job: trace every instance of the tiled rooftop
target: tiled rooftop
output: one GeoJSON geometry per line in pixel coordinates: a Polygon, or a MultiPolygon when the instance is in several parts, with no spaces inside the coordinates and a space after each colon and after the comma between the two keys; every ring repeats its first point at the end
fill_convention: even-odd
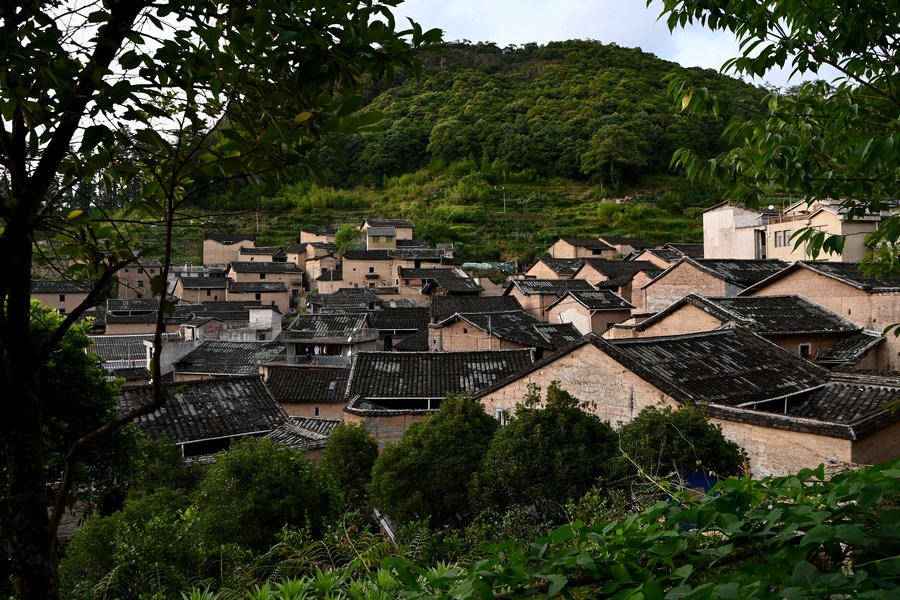
{"type": "Polygon", "coordinates": [[[514,288],[524,295],[553,295],[560,296],[571,290],[593,291],[597,289],[586,281],[581,279],[561,280],[533,279],[513,279],[507,285],[504,294],[508,294],[514,288]]]}
{"type": "MultiPolygon", "coordinates": [[[[135,422],[140,429],[152,439],[167,438],[179,443],[245,435],[266,433],[287,421],[287,415],[266,389],[258,376],[186,382],[166,386],[168,397],[166,404],[152,414],[139,417],[135,422]]],[[[149,385],[123,389],[119,407],[125,412],[152,401],[152,389],[149,385]]]]}
{"type": "Polygon", "coordinates": [[[595,238],[578,238],[564,237],[560,239],[574,247],[578,247],[591,250],[608,251],[614,250],[613,247],[595,238]]]}
{"type": "Polygon", "coordinates": [[[862,330],[854,334],[844,337],[829,348],[818,353],[815,362],[825,364],[856,364],[870,350],[879,344],[885,341],[885,336],[874,331],[862,330]]]}
{"type": "Polygon", "coordinates": [[[589,310],[629,310],[635,308],[635,306],[611,290],[603,289],[590,291],[578,290],[570,291],[554,303],[551,307],[564,301],[568,298],[570,298],[581,304],[589,310]]]}
{"type": "Polygon", "coordinates": [[[256,235],[251,233],[247,234],[234,233],[230,234],[222,233],[206,233],[204,236],[204,240],[210,240],[225,244],[232,244],[241,241],[255,241],[256,235]]]}
{"type": "Polygon", "coordinates": [[[91,283],[66,280],[31,280],[31,294],[55,294],[78,293],[88,293],[92,288],[91,283]]]}
{"type": "Polygon", "coordinates": [[[194,350],[190,352],[174,363],[176,373],[189,374],[209,374],[223,376],[240,376],[258,374],[258,364],[270,362],[284,352],[284,346],[278,343],[268,342],[235,342],[229,341],[207,340],[194,350]]]}
{"type": "Polygon", "coordinates": [[[222,277],[180,277],[178,280],[184,289],[225,289],[229,279],[222,277]]]}
{"type": "Polygon", "coordinates": [[[505,350],[501,351],[484,351],[423,353],[393,352],[361,352],[356,357],[351,370],[348,392],[349,397],[359,396],[375,402],[383,402],[419,399],[442,399],[449,393],[474,392],[521,371],[532,363],[532,354],[530,350],[505,350]]]}
{"type": "Polygon", "coordinates": [[[700,259],[696,260],[686,256],[683,261],[695,267],[729,283],[745,288],[757,283],[784,269],[788,266],[784,261],[773,259],[762,260],[742,259],[700,259]]]}
{"type": "Polygon", "coordinates": [[[365,328],[368,317],[364,314],[337,314],[313,314],[299,315],[287,330],[293,333],[302,333],[307,336],[313,337],[318,336],[348,336],[356,333],[365,328]]]}
{"type": "Polygon", "coordinates": [[[228,292],[233,293],[286,293],[288,289],[286,282],[268,281],[240,282],[236,282],[229,280],[227,288],[228,292]]]}
{"type": "Polygon", "coordinates": [[[281,262],[260,262],[238,261],[234,261],[229,264],[229,270],[239,273],[289,274],[299,275],[304,272],[299,266],[293,263],[281,262]]]}
{"type": "Polygon", "coordinates": [[[430,313],[432,322],[438,322],[458,313],[489,313],[522,310],[521,304],[517,298],[510,296],[476,297],[455,296],[436,296],[431,299],[430,313]]]}
{"type": "Polygon", "coordinates": [[[620,287],[626,285],[633,279],[635,275],[641,272],[646,274],[650,277],[654,277],[662,272],[660,268],[648,261],[618,261],[596,258],[586,258],[584,261],[584,268],[588,267],[606,276],[608,279],[599,284],[603,287],[620,287]]]}
{"type": "Polygon", "coordinates": [[[387,219],[365,218],[362,224],[368,224],[369,227],[382,227],[405,228],[413,228],[414,226],[411,221],[403,219],[387,219]]]}
{"type": "Polygon", "coordinates": [[[550,258],[547,257],[538,259],[538,262],[542,263],[553,272],[559,276],[572,277],[584,263],[584,259],[578,258],[550,258]]]}
{"type": "Polygon", "coordinates": [[[636,331],[641,331],[654,324],[686,304],[694,306],[724,322],[735,321],[761,335],[816,333],[847,333],[859,331],[860,327],[839,315],[800,296],[793,295],[781,296],[736,297],[703,297],[691,294],[634,327],[636,331]]]}
{"type": "Polygon", "coordinates": [[[369,316],[370,325],[375,329],[393,331],[401,330],[414,331],[427,327],[429,320],[429,309],[425,307],[406,307],[402,308],[382,308],[381,310],[373,311],[369,316]]]}
{"type": "Polygon", "coordinates": [[[264,384],[275,399],[280,403],[327,402],[345,403],[345,396],[349,373],[349,368],[326,368],[270,366],[268,370],[268,378],[264,384]]]}

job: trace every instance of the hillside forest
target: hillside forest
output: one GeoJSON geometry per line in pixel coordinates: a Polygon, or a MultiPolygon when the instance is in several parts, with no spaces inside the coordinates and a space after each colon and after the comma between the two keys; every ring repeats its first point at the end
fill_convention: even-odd
{"type": "MultiPolygon", "coordinates": [[[[294,241],[299,227],[357,225],[362,217],[407,218],[416,224],[416,236],[432,243],[452,242],[463,260],[516,260],[527,266],[560,236],[633,235],[654,243],[698,241],[702,238],[699,212],[722,199],[716,188],[692,183],[669,169],[673,151],[682,147],[710,157],[723,150],[720,135],[730,119],[742,115],[739,108],[715,118],[680,114],[667,87],[666,76],[673,74],[751,111],[765,91],[711,70],[687,69],[637,49],[579,40],[499,48],[495,44],[459,42],[422,54],[423,77],[399,76],[393,84],[370,85],[361,107],[384,117],[361,132],[343,136],[320,152],[317,172],[300,171],[267,190],[213,186],[192,194],[186,230],[179,237],[175,262],[197,261],[203,231],[256,231],[260,245],[287,245],[294,241]]],[[[104,204],[99,192],[82,189],[83,198],[104,204]]],[[[107,202],[127,201],[127,191],[119,190],[107,202]]]]}

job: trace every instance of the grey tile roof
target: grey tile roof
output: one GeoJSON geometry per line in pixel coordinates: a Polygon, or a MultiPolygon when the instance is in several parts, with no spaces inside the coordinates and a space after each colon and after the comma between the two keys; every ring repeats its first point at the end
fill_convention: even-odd
{"type": "Polygon", "coordinates": [[[874,331],[862,330],[854,334],[844,337],[829,348],[818,353],[816,357],[816,362],[822,364],[856,364],[870,350],[885,341],[885,336],[874,331]]]}
{"type": "MultiPolygon", "coordinates": [[[[414,239],[406,240],[401,239],[396,241],[396,247],[428,247],[427,241],[414,239]]],[[[452,248],[452,245],[449,246],[452,248]]]]}
{"type": "Polygon", "coordinates": [[[206,233],[204,236],[204,240],[210,240],[225,244],[232,244],[241,241],[255,241],[256,235],[251,233],[247,234],[234,233],[230,234],[224,233],[206,233]]]}
{"type": "Polygon", "coordinates": [[[340,293],[328,294],[312,294],[307,296],[307,301],[310,306],[317,307],[322,310],[335,311],[352,311],[357,312],[372,309],[379,301],[375,293],[367,290],[366,294],[344,294],[340,293]]]}
{"type": "Polygon", "coordinates": [[[349,368],[272,366],[268,368],[268,377],[264,384],[275,399],[281,403],[327,402],[344,403],[347,384],[349,376],[349,368]]]}
{"type": "Polygon", "coordinates": [[[309,337],[326,337],[347,336],[357,333],[366,327],[368,317],[364,314],[313,314],[299,315],[293,323],[287,329],[292,333],[302,334],[309,337]]]}
{"type": "Polygon", "coordinates": [[[369,319],[371,327],[381,330],[398,331],[396,330],[417,331],[428,326],[429,318],[429,309],[425,307],[404,307],[402,308],[383,308],[373,312],[369,315],[369,319]]]}
{"type": "Polygon", "coordinates": [[[560,239],[573,247],[579,247],[591,250],[595,250],[606,251],[615,250],[613,247],[595,238],[580,238],[564,237],[560,239]]]}
{"type": "Polygon", "coordinates": [[[442,275],[461,276],[457,273],[455,273],[453,268],[449,267],[419,268],[412,268],[398,267],[398,276],[400,279],[419,280],[430,280],[442,275]]]}
{"type": "Polygon", "coordinates": [[[227,291],[233,293],[286,293],[288,289],[287,284],[283,282],[267,281],[244,282],[240,283],[229,280],[227,287],[227,291]]]}
{"type": "Polygon", "coordinates": [[[348,388],[348,397],[360,397],[386,406],[402,404],[404,400],[442,399],[448,394],[474,392],[521,371],[532,363],[532,354],[530,350],[505,350],[497,351],[441,352],[437,353],[379,352],[362,352],[356,355],[352,366],[348,388]]]}
{"type": "Polygon", "coordinates": [[[580,338],[581,334],[571,324],[549,324],[534,317],[523,310],[509,312],[462,314],[453,315],[437,325],[444,326],[448,325],[458,320],[462,320],[487,333],[499,339],[506,340],[534,348],[554,350],[569,344],[576,339],[580,338]]]}
{"type": "Polygon", "coordinates": [[[599,283],[603,287],[620,287],[628,284],[637,274],[642,272],[646,274],[650,277],[654,277],[664,271],[649,261],[618,261],[596,258],[585,258],[583,264],[608,277],[606,281],[599,283]]]}
{"type": "Polygon", "coordinates": [[[785,269],[788,265],[784,261],[773,259],[762,260],[744,259],[704,259],[696,260],[689,257],[685,257],[655,279],[658,280],[668,272],[684,262],[712,275],[728,283],[745,288],[757,283],[785,269]]]}
{"type": "Polygon", "coordinates": [[[900,291],[900,277],[886,280],[868,276],[860,272],[858,263],[825,262],[811,261],[799,261],[776,277],[783,276],[798,269],[806,269],[819,274],[842,282],[858,289],[870,292],[893,291],[900,291]]]}
{"type": "Polygon", "coordinates": [[[293,263],[281,262],[260,262],[238,261],[234,261],[229,264],[228,270],[240,273],[253,273],[276,274],[290,274],[299,275],[304,272],[299,266],[293,263]]]}
{"type": "Polygon", "coordinates": [[[258,246],[252,247],[241,247],[239,251],[239,255],[248,255],[279,256],[284,256],[285,252],[284,248],[280,246],[266,246],[264,247],[258,246]]]}
{"type": "Polygon", "coordinates": [[[158,298],[141,298],[139,299],[108,299],[106,302],[106,309],[108,313],[121,311],[125,312],[142,311],[157,311],[159,304],[158,298]]]}
{"type": "Polygon", "coordinates": [[[696,259],[700,259],[704,258],[704,245],[701,243],[667,243],[662,247],[665,249],[674,251],[682,256],[684,256],[696,259]]]}
{"type": "Polygon", "coordinates": [[[627,245],[637,249],[642,249],[649,248],[653,246],[651,243],[639,238],[612,236],[605,236],[599,236],[600,240],[611,245],[627,245]]]}
{"type": "Polygon", "coordinates": [[[439,322],[457,313],[489,313],[522,310],[521,304],[517,298],[510,296],[476,297],[455,296],[436,296],[431,299],[430,313],[432,322],[439,322]]]}
{"type": "Polygon", "coordinates": [[[560,296],[571,290],[576,290],[591,291],[597,289],[588,282],[580,279],[562,280],[532,279],[513,279],[507,284],[504,294],[508,294],[514,288],[524,295],[553,295],[560,296]]]}
{"type": "Polygon", "coordinates": [[[300,229],[301,232],[305,232],[320,236],[336,235],[338,229],[320,228],[304,228],[306,227],[300,229]]]}
{"type": "Polygon", "coordinates": [[[344,252],[343,257],[344,260],[357,261],[386,261],[390,259],[389,250],[355,250],[351,249],[344,252]]]}
{"type": "Polygon", "coordinates": [[[323,449],[333,429],[342,421],[329,419],[319,419],[290,417],[292,418],[263,437],[284,446],[299,450],[323,449]]]}
{"type": "Polygon", "coordinates": [[[737,406],[803,392],[824,383],[826,372],[821,368],[800,357],[781,348],[748,331],[738,328],[728,328],[705,333],[637,339],[603,340],[596,338],[593,342],[622,364],[674,398],[683,402],[689,401],[737,406]]]}
{"type": "MultiPolygon", "coordinates": [[[[168,397],[165,404],[153,413],[138,418],[135,422],[144,433],[154,439],[167,438],[179,443],[193,442],[210,439],[267,433],[288,420],[287,415],[266,389],[258,376],[185,382],[164,386],[168,397]]],[[[123,389],[120,401],[120,409],[124,412],[149,402],[153,398],[150,385],[123,389]]]]}
{"type": "Polygon", "coordinates": [[[284,346],[278,343],[268,342],[239,342],[212,340],[207,340],[194,350],[190,352],[174,363],[176,372],[186,374],[205,374],[221,376],[237,376],[250,375],[258,373],[258,364],[272,361],[284,351],[284,346]]]}
{"type": "Polygon", "coordinates": [[[400,352],[427,352],[429,349],[429,332],[427,328],[423,328],[415,333],[393,344],[393,350],[400,352]]]}
{"type": "Polygon", "coordinates": [[[555,350],[568,346],[584,336],[570,323],[541,323],[534,326],[535,331],[548,341],[550,349],[555,350]]]}
{"type": "Polygon", "coordinates": [[[584,263],[584,259],[578,258],[546,258],[539,258],[537,262],[542,263],[553,272],[558,275],[568,277],[573,276],[584,263]]]}
{"type": "Polygon", "coordinates": [[[880,413],[890,412],[886,407],[888,402],[900,398],[900,377],[895,373],[888,376],[880,376],[864,373],[841,372],[831,374],[827,385],[817,390],[802,402],[788,407],[788,414],[838,423],[850,424],[880,413]]]}
{"type": "Polygon", "coordinates": [[[366,231],[367,235],[374,236],[396,236],[396,229],[393,227],[382,226],[376,227],[370,226],[366,231]]]}
{"type": "Polygon", "coordinates": [[[589,310],[595,311],[610,310],[629,310],[635,308],[633,304],[629,302],[611,290],[602,289],[600,290],[587,291],[579,290],[569,291],[557,301],[550,305],[551,307],[562,302],[567,298],[571,298],[582,305],[589,310]]]}
{"type": "Polygon", "coordinates": [[[694,306],[724,322],[737,322],[763,336],[785,334],[828,333],[848,333],[860,331],[861,327],[839,315],[798,295],[745,297],[703,297],[691,293],[662,311],[635,326],[635,331],[642,331],[663,319],[686,304],[694,306]]]}
{"type": "Polygon", "coordinates": [[[655,248],[646,248],[642,250],[655,256],[670,264],[674,263],[684,257],[684,255],[676,250],[671,248],[659,247],[655,248]]]}
{"type": "Polygon", "coordinates": [[[44,294],[89,293],[93,286],[88,282],[84,282],[65,280],[31,280],[31,294],[44,294]]]}
{"type": "Polygon", "coordinates": [[[418,247],[400,247],[388,251],[388,255],[392,258],[396,258],[410,260],[417,259],[437,261],[443,259],[447,251],[443,249],[418,247]]]}
{"type": "Polygon", "coordinates": [[[225,289],[228,281],[231,281],[224,277],[179,277],[178,280],[184,289],[225,289]]]}
{"type": "MultiPolygon", "coordinates": [[[[111,335],[89,336],[91,343],[87,350],[108,361],[117,360],[146,360],[146,347],[143,342],[153,340],[155,335],[147,334],[145,335],[111,335]]],[[[163,341],[173,341],[182,339],[180,334],[163,334],[163,341]]]]}
{"type": "Polygon", "coordinates": [[[362,223],[363,225],[368,224],[369,227],[381,227],[404,228],[413,228],[414,226],[411,221],[403,219],[387,219],[365,218],[362,223]]]}
{"type": "Polygon", "coordinates": [[[333,242],[310,242],[309,245],[310,246],[317,249],[323,249],[328,251],[333,252],[337,250],[337,245],[333,242]]]}
{"type": "Polygon", "coordinates": [[[302,254],[306,252],[309,243],[297,243],[289,246],[284,249],[286,254],[288,253],[295,254],[302,254]]]}
{"type": "Polygon", "coordinates": [[[451,294],[476,294],[484,291],[484,288],[473,279],[469,277],[448,269],[435,269],[435,271],[443,271],[443,273],[438,273],[427,283],[422,288],[422,292],[427,294],[436,288],[440,288],[451,294]]]}

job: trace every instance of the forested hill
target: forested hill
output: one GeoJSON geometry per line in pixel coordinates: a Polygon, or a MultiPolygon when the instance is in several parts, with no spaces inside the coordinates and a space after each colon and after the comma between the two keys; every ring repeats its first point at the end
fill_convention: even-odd
{"type": "MultiPolygon", "coordinates": [[[[416,236],[431,242],[453,242],[464,260],[518,260],[526,265],[561,236],[621,235],[642,237],[650,242],[697,241],[702,237],[699,211],[721,199],[716,190],[688,185],[683,175],[668,173],[673,150],[688,146],[705,155],[720,151],[720,134],[732,115],[700,120],[678,113],[663,77],[674,72],[728,100],[758,102],[764,91],[710,70],[684,68],[641,51],[593,41],[569,41],[501,48],[491,44],[452,43],[439,52],[423,54],[424,70],[422,78],[403,77],[391,85],[371,89],[364,104],[386,116],[374,129],[341,139],[341,158],[322,152],[321,165],[331,187],[322,187],[302,178],[283,185],[275,196],[261,199],[253,219],[263,218],[259,230],[263,243],[290,244],[298,226],[357,225],[361,216],[411,219],[416,225],[416,236]]],[[[249,198],[224,194],[206,198],[206,208],[241,209],[249,198]]],[[[217,222],[214,227],[250,230],[258,223],[217,222]]]]}
{"type": "Polygon", "coordinates": [[[703,153],[716,151],[725,120],[700,122],[677,114],[663,78],[674,71],[688,77],[694,83],[736,100],[761,96],[759,89],[708,70],[686,69],[642,51],[594,41],[575,41],[502,48],[489,44],[449,44],[443,52],[424,54],[425,72],[420,80],[409,79],[379,92],[370,105],[386,114],[382,129],[348,143],[348,169],[333,169],[343,183],[365,182],[379,184],[384,176],[396,176],[425,166],[473,159],[484,173],[518,175],[520,179],[558,177],[610,186],[634,184],[644,175],[666,173],[673,150],[689,146],[703,153]]]}

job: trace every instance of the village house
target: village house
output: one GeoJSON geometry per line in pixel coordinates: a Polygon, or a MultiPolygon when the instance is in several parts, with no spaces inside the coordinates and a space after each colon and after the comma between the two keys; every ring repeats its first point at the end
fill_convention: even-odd
{"type": "Polygon", "coordinates": [[[568,323],[556,324],[549,324],[521,310],[507,312],[477,313],[457,313],[439,322],[428,326],[429,350],[434,352],[521,349],[535,349],[535,358],[539,358],[547,351],[553,351],[569,344],[581,337],[581,333],[568,323]]]}
{"type": "Polygon", "coordinates": [[[611,258],[615,256],[617,252],[615,248],[595,238],[573,238],[565,237],[558,240],[547,251],[551,258],[562,259],[587,258],[587,257],[602,258],[611,258]]]}
{"type": "Polygon", "coordinates": [[[275,361],[284,354],[285,348],[283,344],[276,342],[239,342],[212,340],[205,340],[195,349],[173,362],[173,381],[180,382],[227,377],[238,377],[250,375],[259,376],[259,365],[275,361]]]}
{"type": "Polygon", "coordinates": [[[830,378],[827,371],[745,330],[732,327],[712,332],[630,340],[607,340],[591,335],[574,345],[540,360],[517,376],[477,392],[476,398],[490,414],[502,420],[510,416],[534,384],[545,390],[555,380],[562,389],[589,403],[589,410],[615,426],[630,422],[641,410],[649,406],[699,405],[723,431],[726,437],[738,443],[746,452],[754,476],[783,475],[823,463],[835,465],[866,464],[887,460],[900,455],[897,419],[883,404],[900,390],[897,377],[841,373],[830,378]]]}
{"type": "Polygon", "coordinates": [[[585,259],[581,268],[573,275],[573,279],[581,279],[587,281],[595,287],[613,291],[627,301],[634,305],[633,314],[643,313],[645,309],[645,300],[643,287],[662,272],[654,263],[642,260],[626,261],[614,261],[603,259],[585,259]]]}
{"type": "Polygon", "coordinates": [[[632,310],[636,307],[621,296],[610,290],[603,289],[594,291],[570,291],[548,307],[547,316],[550,323],[569,323],[582,334],[593,333],[600,334],[606,331],[615,324],[628,320],[631,316],[632,310]]]}
{"type": "MultiPolygon", "coordinates": [[[[267,390],[258,375],[164,385],[167,396],[165,404],[151,414],[138,417],[134,423],[150,439],[169,439],[180,447],[185,458],[210,459],[212,454],[229,448],[232,443],[246,437],[264,438],[271,435],[287,447],[301,448],[322,446],[320,435],[304,436],[303,429],[295,425],[267,390]]],[[[123,389],[120,401],[120,408],[124,413],[153,401],[153,391],[150,385],[123,389]]]]}
{"type": "Polygon", "coordinates": [[[489,313],[519,311],[524,310],[518,299],[512,296],[473,297],[469,296],[434,296],[429,309],[430,323],[438,323],[456,314],[489,313]]]}
{"type": "Polygon", "coordinates": [[[506,350],[500,351],[422,353],[394,352],[363,352],[355,357],[351,370],[347,391],[348,400],[343,419],[351,423],[362,423],[381,446],[397,442],[410,424],[424,420],[437,409],[448,394],[474,393],[525,369],[533,362],[531,350],[506,350]]]}
{"type": "Polygon", "coordinates": [[[241,247],[238,252],[238,261],[257,262],[287,262],[287,252],[281,246],[260,247],[254,246],[252,247],[241,247]]]}
{"type": "Polygon", "coordinates": [[[277,306],[282,312],[286,312],[296,304],[303,289],[303,271],[297,265],[286,262],[244,262],[230,262],[225,275],[231,280],[226,289],[226,297],[232,301],[258,300],[261,302],[277,306]]]}
{"type": "Polygon", "coordinates": [[[362,288],[350,289],[340,289],[333,293],[326,293],[308,294],[307,299],[307,309],[313,314],[356,313],[374,311],[382,303],[374,288],[362,288]]]}
{"type": "Polygon", "coordinates": [[[686,256],[695,259],[700,259],[704,258],[704,248],[703,244],[682,243],[670,243],[654,248],[645,248],[625,257],[625,261],[646,261],[652,263],[662,270],[666,269],[686,256]]]}
{"type": "Polygon", "coordinates": [[[611,236],[599,236],[597,240],[614,248],[617,255],[624,256],[635,253],[647,248],[652,248],[654,245],[642,239],[638,238],[611,236]]]}
{"type": "Polygon", "coordinates": [[[298,244],[317,243],[335,243],[336,239],[337,230],[329,228],[301,228],[299,233],[298,244]]]}
{"type": "Polygon", "coordinates": [[[340,366],[348,366],[354,356],[360,352],[375,350],[379,332],[369,326],[368,317],[365,313],[347,314],[334,314],[313,314],[299,315],[290,326],[281,333],[280,340],[286,349],[284,360],[290,364],[302,364],[340,366]]]}
{"type": "Polygon", "coordinates": [[[389,350],[393,349],[394,344],[428,327],[429,319],[429,309],[425,307],[399,307],[395,308],[383,308],[369,313],[369,320],[370,326],[378,331],[377,350],[389,350]]]}
{"type": "MultiPolygon", "coordinates": [[[[741,296],[801,295],[848,319],[865,329],[881,332],[887,327],[900,321],[900,279],[885,280],[864,275],[855,263],[799,261],[742,291],[741,296]]],[[[900,370],[900,338],[891,333],[885,336],[885,369],[900,370]]]]}
{"type": "Polygon", "coordinates": [[[263,366],[264,385],[289,416],[316,417],[341,421],[343,417],[343,412],[346,402],[346,388],[349,375],[349,367],[319,366],[283,366],[271,364],[263,366]]]}
{"type": "Polygon", "coordinates": [[[883,217],[888,214],[867,214],[850,217],[841,200],[819,200],[810,204],[805,201],[797,202],[785,208],[781,215],[772,215],[768,217],[766,228],[766,253],[768,257],[790,261],[811,259],[807,249],[809,243],[803,242],[796,250],[790,237],[800,229],[807,228],[833,235],[844,235],[845,245],[841,254],[821,253],[816,260],[857,263],[872,249],[866,244],[865,235],[876,230],[883,217]]]}
{"type": "MultiPolygon", "coordinates": [[[[418,247],[401,248],[377,250],[349,250],[344,253],[341,260],[341,288],[348,288],[399,286],[399,268],[458,267],[460,262],[452,258],[452,252],[445,249],[418,247]]],[[[325,289],[323,278],[319,277],[318,282],[320,292],[325,289]]]]}
{"type": "Polygon", "coordinates": [[[696,260],[688,257],[684,257],[644,286],[645,310],[652,313],[658,312],[691,293],[711,297],[730,297],[780,271],[788,266],[783,261],[775,260],[704,259],[696,260]]]}
{"type": "Polygon", "coordinates": [[[554,258],[545,257],[537,259],[523,274],[527,277],[538,279],[571,279],[584,263],[584,260],[579,258],[554,258]]]}
{"type": "Polygon", "coordinates": [[[369,237],[380,236],[386,235],[380,231],[389,229],[393,231],[390,241],[386,242],[384,239],[373,240],[374,244],[388,243],[392,244],[392,247],[396,247],[399,240],[413,240],[414,225],[411,221],[403,219],[385,219],[365,218],[358,228],[367,235],[367,243],[369,237]],[[379,230],[378,234],[374,233],[369,230],[379,230]]]}
{"type": "Polygon", "coordinates": [[[875,332],[864,332],[861,326],[799,295],[713,298],[690,294],[635,326],[612,328],[606,338],[649,337],[676,335],[715,330],[729,323],[736,323],[789,351],[809,360],[818,362],[823,357],[827,365],[854,366],[861,369],[885,369],[886,361],[881,350],[884,337],[875,332]],[[854,357],[849,354],[849,347],[841,351],[841,363],[835,363],[836,356],[828,351],[840,342],[850,343],[862,353],[854,357]]]}
{"type": "Polygon", "coordinates": [[[535,317],[545,321],[547,320],[546,312],[548,307],[569,291],[575,290],[590,291],[597,289],[588,282],[580,279],[562,280],[512,279],[506,286],[503,295],[516,298],[525,311],[535,317]]]}
{"type": "Polygon", "coordinates": [[[766,249],[766,225],[769,215],[750,209],[743,205],[730,202],[722,202],[703,211],[704,258],[743,259],[762,260],[768,257],[766,249]]]}
{"type": "Polygon", "coordinates": [[[174,288],[171,292],[173,297],[180,302],[195,304],[211,301],[222,301],[226,300],[226,291],[228,280],[224,275],[220,277],[181,277],[177,278],[174,288]]]}
{"type": "Polygon", "coordinates": [[[305,262],[305,273],[304,277],[308,291],[316,291],[324,293],[333,293],[339,287],[342,280],[342,272],[338,265],[338,258],[332,254],[310,259],[305,262]],[[320,281],[324,281],[326,285],[320,285],[320,281]],[[339,286],[335,288],[335,280],[339,286]]]}
{"type": "Polygon", "coordinates": [[[33,280],[31,282],[31,297],[44,305],[56,309],[59,314],[69,314],[85,302],[92,288],[90,283],[66,280],[33,280]]]}
{"type": "Polygon", "coordinates": [[[115,297],[121,299],[148,298],[156,296],[151,289],[151,280],[162,275],[162,264],[158,259],[142,257],[137,259],[119,271],[116,276],[116,286],[115,297]]]}
{"type": "Polygon", "coordinates": [[[240,248],[255,247],[256,234],[239,234],[205,233],[203,243],[203,265],[209,266],[216,265],[226,265],[231,262],[237,262],[240,258],[240,248]]]}
{"type": "Polygon", "coordinates": [[[280,281],[254,281],[240,282],[228,280],[226,286],[226,300],[230,302],[240,302],[257,301],[264,305],[275,307],[283,314],[295,308],[299,295],[299,290],[294,290],[293,294],[289,295],[288,284],[280,281]]]}

